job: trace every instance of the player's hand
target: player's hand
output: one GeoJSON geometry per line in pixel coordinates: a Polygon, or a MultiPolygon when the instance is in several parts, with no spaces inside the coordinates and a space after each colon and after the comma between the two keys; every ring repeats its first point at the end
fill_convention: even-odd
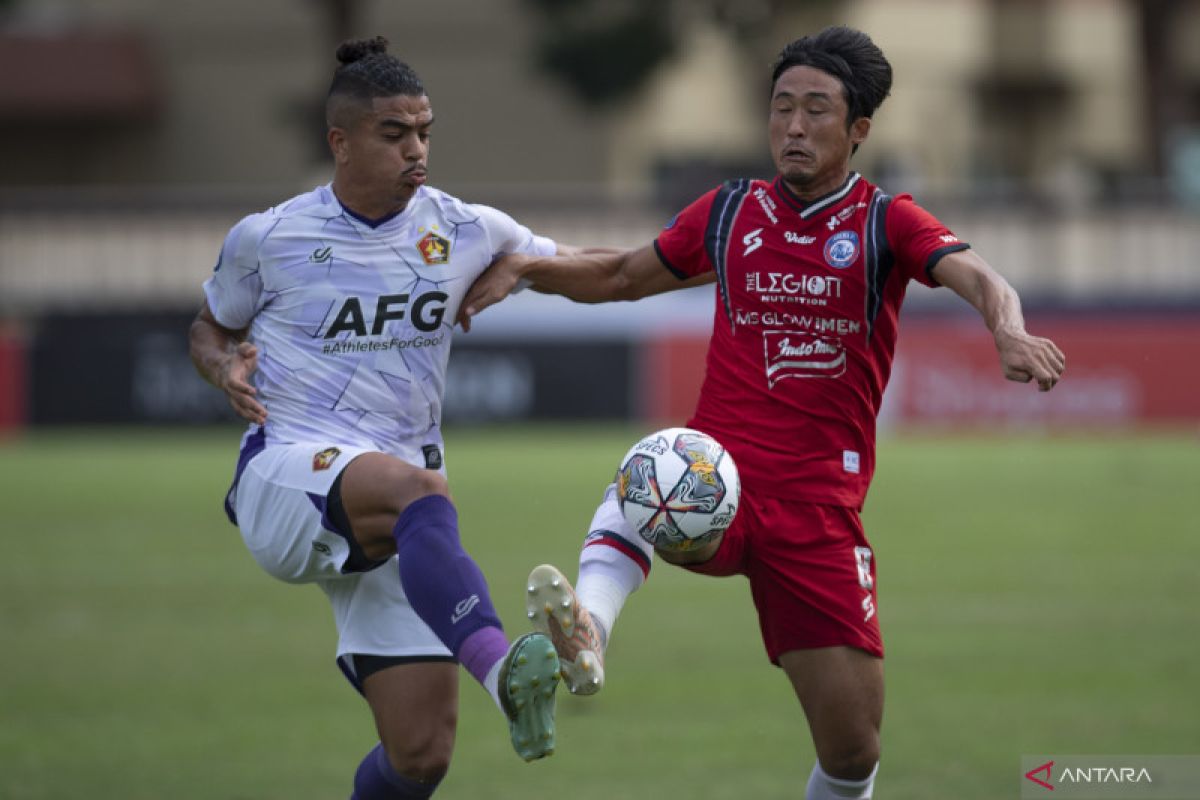
{"type": "Polygon", "coordinates": [[[504,299],[515,289],[522,276],[522,269],[534,258],[524,255],[506,255],[496,260],[479,276],[468,290],[459,308],[456,320],[464,331],[470,331],[471,319],[488,307],[504,299]]]}
{"type": "Polygon", "coordinates": [[[257,391],[250,382],[250,377],[257,367],[258,349],[249,342],[242,342],[229,354],[222,367],[218,385],[227,395],[231,405],[237,414],[248,421],[260,424],[266,423],[267,415],[266,409],[256,398],[257,391]]]}
{"type": "Polygon", "coordinates": [[[1050,391],[1062,377],[1066,362],[1065,356],[1052,340],[1034,336],[1022,331],[997,331],[995,338],[1002,368],[1007,379],[1025,383],[1036,380],[1040,391],[1050,391]]]}

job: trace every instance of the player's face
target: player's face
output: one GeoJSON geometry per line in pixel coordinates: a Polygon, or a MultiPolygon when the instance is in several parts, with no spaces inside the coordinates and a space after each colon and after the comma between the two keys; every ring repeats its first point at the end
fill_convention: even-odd
{"type": "Polygon", "coordinates": [[[374,216],[382,216],[404,208],[417,190],[427,179],[430,131],[434,119],[428,96],[397,95],[373,99],[372,108],[341,133],[340,142],[331,141],[340,172],[370,208],[356,209],[374,216]]]}
{"type": "Polygon", "coordinates": [[[862,117],[847,125],[848,106],[841,81],[828,73],[810,66],[796,66],[783,71],[775,84],[772,96],[768,129],[772,156],[779,172],[790,188],[803,198],[814,198],[834,190],[846,179],[853,146],[865,140],[870,126],[870,119],[862,117]]]}

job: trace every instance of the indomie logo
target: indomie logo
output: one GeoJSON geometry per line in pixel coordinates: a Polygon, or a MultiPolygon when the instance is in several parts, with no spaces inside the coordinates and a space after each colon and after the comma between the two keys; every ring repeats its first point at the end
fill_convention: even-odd
{"type": "MultiPolygon", "coordinates": [[[[419,295],[411,305],[411,319],[413,327],[420,331],[429,332],[438,329],[442,323],[445,313],[444,303],[448,297],[446,293],[438,291],[419,295]]],[[[367,324],[359,297],[352,296],[347,298],[338,312],[334,321],[324,335],[325,340],[331,338],[342,332],[349,331],[358,336],[368,336],[367,324]]],[[[406,294],[378,296],[370,335],[381,335],[387,322],[404,319],[410,295],[406,294]]]]}

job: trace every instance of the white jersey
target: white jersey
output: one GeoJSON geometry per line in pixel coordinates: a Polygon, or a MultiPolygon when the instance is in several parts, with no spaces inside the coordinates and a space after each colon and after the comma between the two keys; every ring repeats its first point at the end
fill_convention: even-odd
{"type": "Polygon", "coordinates": [[[258,347],[258,369],[252,380],[268,413],[262,444],[331,441],[393,453],[414,442],[441,445],[440,420],[452,328],[461,301],[474,280],[500,253],[555,254],[555,242],[535,235],[502,212],[486,206],[468,204],[435,189],[421,186],[401,213],[373,224],[344,209],[328,184],[240,221],[228,234],[213,275],[203,284],[208,303],[218,323],[235,331],[249,327],[249,340],[258,347]]]}

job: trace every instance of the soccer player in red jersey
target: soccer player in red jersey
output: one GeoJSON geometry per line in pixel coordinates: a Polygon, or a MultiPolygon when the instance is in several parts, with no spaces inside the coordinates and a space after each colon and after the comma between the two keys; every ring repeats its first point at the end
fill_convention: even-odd
{"type": "MultiPolygon", "coordinates": [[[[994,338],[1004,376],[1050,390],[1062,376],[1066,359],[1054,342],[1027,334],[1017,293],[987,263],[908,195],[890,196],[849,168],[852,154],[868,137],[874,112],[891,90],[891,65],[867,35],[837,26],[787,45],[774,65],[768,127],[770,148],[779,173],[773,181],[732,180],[700,197],[671,221],[651,245],[624,254],[546,258],[514,257],[497,264],[467,293],[460,322],[506,296],[520,279],[582,302],[630,300],[703,281],[717,283],[717,299],[703,385],[695,413],[686,424],[714,436],[734,457],[742,477],[742,502],[733,524],[721,539],[686,553],[659,552],[662,559],[706,575],[747,575],[768,656],[789,678],[807,717],[818,758],[808,782],[807,800],[871,797],[879,756],[883,694],[882,643],[878,624],[875,562],[859,516],[875,465],[875,423],[891,368],[900,308],[909,281],[948,287],[977,309],[994,338]]],[[[593,522],[581,555],[578,593],[548,564],[533,570],[528,586],[530,618],[554,639],[572,691],[591,693],[603,684],[603,649],[622,604],[649,574],[652,550],[624,523],[611,488],[593,522]]]]}

